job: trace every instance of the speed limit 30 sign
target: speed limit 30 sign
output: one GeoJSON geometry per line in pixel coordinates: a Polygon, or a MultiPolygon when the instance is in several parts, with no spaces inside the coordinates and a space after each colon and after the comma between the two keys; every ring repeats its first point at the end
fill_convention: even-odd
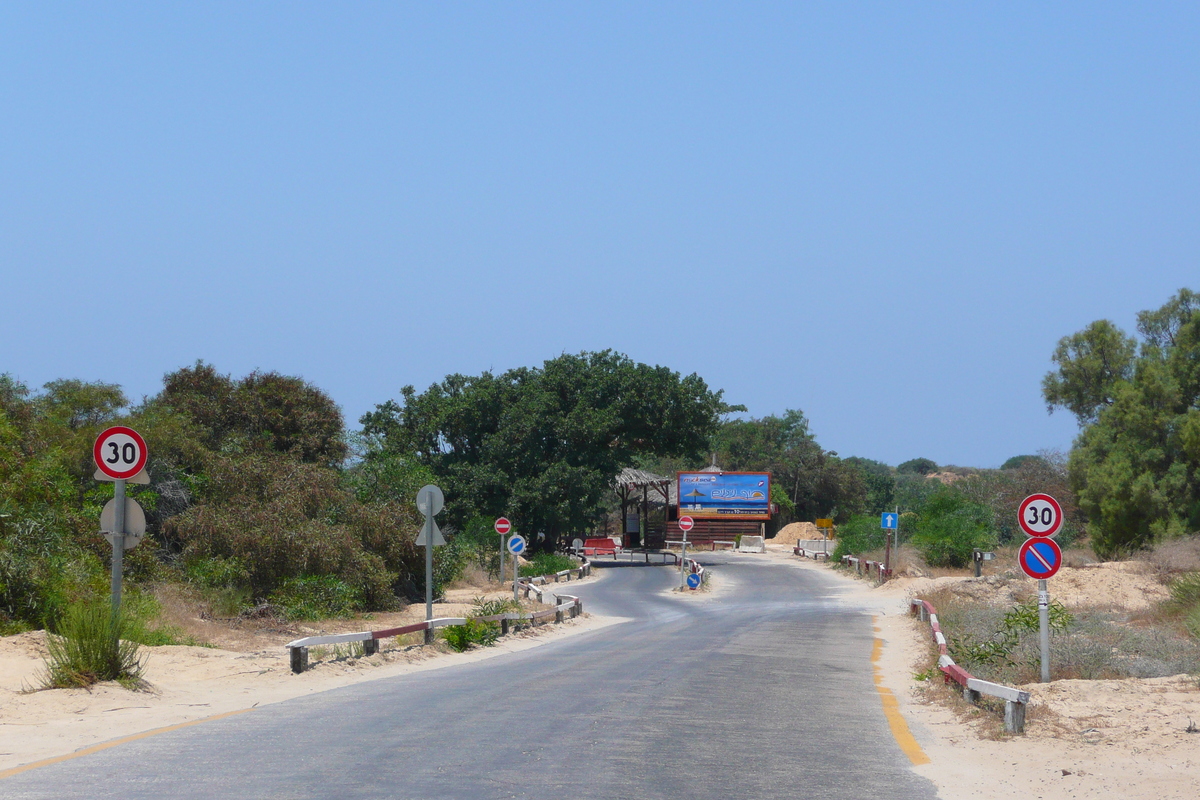
{"type": "Polygon", "coordinates": [[[95,462],[100,471],[114,480],[126,480],[135,476],[145,467],[148,452],[146,444],[141,435],[131,428],[116,425],[106,430],[99,435],[95,443],[93,453],[95,462]]]}
{"type": "Polygon", "coordinates": [[[1022,530],[1031,537],[1049,537],[1055,535],[1061,527],[1063,519],[1063,513],[1060,505],[1054,498],[1046,494],[1038,493],[1029,496],[1023,500],[1019,508],[1018,519],[1022,530]]]}

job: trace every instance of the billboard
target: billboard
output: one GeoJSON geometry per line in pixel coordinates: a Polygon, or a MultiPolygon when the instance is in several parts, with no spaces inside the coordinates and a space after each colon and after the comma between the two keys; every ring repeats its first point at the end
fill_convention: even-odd
{"type": "Polygon", "coordinates": [[[718,517],[770,519],[770,474],[729,472],[724,473],[702,472],[679,472],[678,477],[679,514],[697,517],[718,517]]]}

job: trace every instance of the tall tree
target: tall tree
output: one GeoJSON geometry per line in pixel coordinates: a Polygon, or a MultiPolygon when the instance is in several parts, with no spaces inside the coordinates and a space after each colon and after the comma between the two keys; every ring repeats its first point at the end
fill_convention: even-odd
{"type": "Polygon", "coordinates": [[[403,387],[401,402],[387,401],[361,418],[366,438],[376,444],[367,461],[390,453],[410,454],[430,469],[446,489],[448,518],[460,525],[475,515],[510,515],[524,533],[546,533],[545,547],[554,547],[561,533],[588,528],[599,514],[617,472],[644,454],[700,457],[720,417],[731,408],[696,375],[683,376],[665,367],[636,363],[620,353],[604,351],[560,356],[536,368],[518,368],[497,376],[487,372],[477,376],[451,375],[419,395],[412,386],[403,387]]]}
{"type": "Polygon", "coordinates": [[[1094,422],[1101,409],[1112,404],[1118,383],[1126,381],[1131,377],[1137,342],[1108,320],[1100,320],[1092,323],[1084,330],[1063,338],[1059,341],[1051,360],[1058,365],[1057,370],[1049,373],[1043,378],[1043,395],[1049,412],[1060,406],[1073,412],[1082,426],[1094,422]]]}
{"type": "Polygon", "coordinates": [[[766,471],[772,474],[774,488],[784,493],[795,519],[809,520],[832,515],[839,520],[859,511],[865,501],[866,489],[860,470],[838,458],[836,453],[824,450],[810,433],[808,420],[800,410],[789,409],[780,417],[772,415],[752,420],[734,420],[723,423],[713,439],[719,465],[732,471],[766,471]]]}
{"type": "MultiPolygon", "coordinates": [[[[1104,374],[1116,376],[1075,410],[1084,425],[1069,459],[1070,481],[1076,492],[1080,509],[1087,517],[1094,550],[1103,557],[1116,557],[1150,544],[1156,539],[1200,530],[1200,316],[1195,293],[1183,289],[1160,309],[1139,313],[1139,329],[1147,338],[1137,358],[1131,358],[1127,367],[1104,374]]],[[[1133,346],[1122,336],[1117,364],[1133,346]]],[[[1085,332],[1097,330],[1096,322],[1085,332]]],[[[1047,402],[1055,398],[1047,391],[1047,402]]]]}

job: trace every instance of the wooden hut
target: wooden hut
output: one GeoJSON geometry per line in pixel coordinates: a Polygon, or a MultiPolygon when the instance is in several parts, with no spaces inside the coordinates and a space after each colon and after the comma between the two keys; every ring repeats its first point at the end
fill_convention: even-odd
{"type": "MultiPolygon", "coordinates": [[[[683,536],[677,525],[679,517],[679,475],[668,477],[637,469],[628,468],[621,471],[614,483],[614,489],[620,501],[621,528],[625,547],[664,548],[667,540],[676,541],[683,536]]],[[[765,535],[767,519],[733,516],[717,517],[694,514],[694,526],[687,536],[689,541],[705,548],[714,542],[733,542],[738,535],[765,535]]],[[[697,472],[721,475],[727,474],[714,464],[697,472]]]]}

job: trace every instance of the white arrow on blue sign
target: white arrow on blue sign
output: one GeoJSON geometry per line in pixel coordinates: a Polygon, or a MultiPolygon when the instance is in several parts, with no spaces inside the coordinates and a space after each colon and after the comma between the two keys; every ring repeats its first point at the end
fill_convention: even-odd
{"type": "Polygon", "coordinates": [[[898,525],[898,515],[894,513],[883,513],[881,516],[881,528],[892,530],[897,529],[898,525]]]}
{"type": "Polygon", "coordinates": [[[687,575],[686,581],[689,588],[695,590],[701,585],[701,575],[694,573],[687,575]]]}

